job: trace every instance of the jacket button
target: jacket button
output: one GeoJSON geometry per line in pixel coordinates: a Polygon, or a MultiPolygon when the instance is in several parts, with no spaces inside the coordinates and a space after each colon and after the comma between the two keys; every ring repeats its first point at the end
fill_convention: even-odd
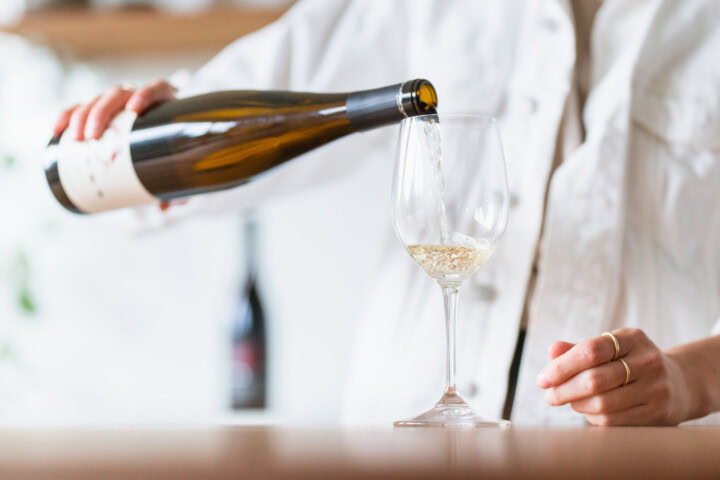
{"type": "Polygon", "coordinates": [[[497,290],[493,285],[485,283],[475,283],[474,285],[476,293],[480,300],[484,301],[489,303],[494,301],[497,296],[497,290]]]}
{"type": "Polygon", "coordinates": [[[555,32],[559,29],[559,25],[558,21],[552,18],[548,17],[545,17],[540,20],[540,24],[542,28],[550,32],[555,32]]]}
{"type": "Polygon", "coordinates": [[[474,382],[471,382],[465,386],[460,394],[466,397],[471,398],[476,397],[479,391],[478,385],[474,382]]]}
{"type": "Polygon", "coordinates": [[[533,114],[537,111],[538,107],[538,100],[532,97],[529,96],[524,98],[525,105],[528,113],[533,114]]]}

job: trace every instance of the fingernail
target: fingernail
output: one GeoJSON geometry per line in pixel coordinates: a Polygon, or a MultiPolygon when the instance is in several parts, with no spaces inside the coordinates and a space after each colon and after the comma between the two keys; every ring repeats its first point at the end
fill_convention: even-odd
{"type": "Polygon", "coordinates": [[[547,388],[550,386],[550,382],[547,373],[543,370],[541,370],[537,378],[537,385],[541,388],[547,388]]]}

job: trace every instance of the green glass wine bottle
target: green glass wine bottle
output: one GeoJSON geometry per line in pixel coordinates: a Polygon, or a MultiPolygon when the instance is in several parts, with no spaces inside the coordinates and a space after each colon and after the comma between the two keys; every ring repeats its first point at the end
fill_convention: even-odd
{"type": "Polygon", "coordinates": [[[377,89],[347,93],[326,94],[278,91],[223,91],[171,101],[157,106],[138,117],[128,111],[119,114],[99,140],[75,141],[68,135],[54,137],[48,146],[45,165],[46,178],[55,197],[65,208],[77,213],[92,213],[172,199],[235,187],[250,181],[256,176],[297,156],[349,134],[398,122],[405,117],[436,113],[437,97],[434,87],[427,80],[417,79],[377,89]]]}

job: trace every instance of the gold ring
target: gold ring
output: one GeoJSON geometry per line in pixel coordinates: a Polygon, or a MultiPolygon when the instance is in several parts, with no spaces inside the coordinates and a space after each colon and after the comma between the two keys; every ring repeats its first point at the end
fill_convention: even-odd
{"type": "Polygon", "coordinates": [[[601,335],[603,336],[607,336],[612,339],[614,345],[615,351],[614,355],[611,361],[613,361],[617,360],[620,356],[620,348],[619,343],[617,339],[613,334],[609,332],[606,332],[601,335]]]}
{"type": "Polygon", "coordinates": [[[626,372],[626,376],[623,386],[628,384],[627,383],[629,382],[630,374],[630,369],[626,362],[621,358],[617,359],[622,363],[624,367],[626,372]]]}

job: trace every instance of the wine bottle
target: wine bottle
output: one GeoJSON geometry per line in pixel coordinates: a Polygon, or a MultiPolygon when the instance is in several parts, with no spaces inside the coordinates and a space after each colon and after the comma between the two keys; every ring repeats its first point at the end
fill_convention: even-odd
{"type": "Polygon", "coordinates": [[[349,134],[398,122],[404,117],[435,113],[437,97],[434,87],[427,80],[417,79],[403,83],[367,91],[327,94],[275,91],[223,91],[176,100],[156,106],[138,117],[130,112],[123,112],[116,117],[100,139],[77,142],[68,134],[53,137],[47,149],[45,167],[46,178],[55,197],[64,207],[76,213],[91,213],[145,204],[235,187],[250,181],[256,176],[294,157],[349,134]]]}
{"type": "Polygon", "coordinates": [[[232,368],[231,377],[233,409],[262,408],[266,407],[267,379],[267,370],[266,366],[267,350],[265,316],[257,284],[257,264],[256,259],[258,252],[256,247],[257,231],[255,220],[251,215],[244,224],[246,277],[234,315],[232,327],[232,368]]]}

